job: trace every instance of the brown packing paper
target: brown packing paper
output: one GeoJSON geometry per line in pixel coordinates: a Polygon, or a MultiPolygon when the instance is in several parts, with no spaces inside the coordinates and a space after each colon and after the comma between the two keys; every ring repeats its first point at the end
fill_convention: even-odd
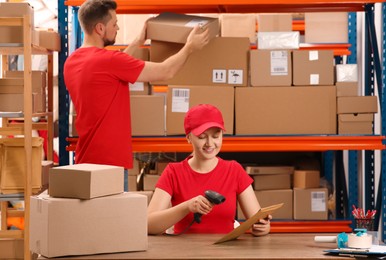
{"type": "Polygon", "coordinates": [[[254,215],[244,222],[238,227],[215,242],[214,244],[217,244],[236,239],[237,238],[241,235],[245,233],[248,229],[260,219],[266,218],[267,216],[271,214],[276,210],[282,207],[284,203],[279,203],[281,204],[277,204],[263,208],[262,208],[254,215]]]}

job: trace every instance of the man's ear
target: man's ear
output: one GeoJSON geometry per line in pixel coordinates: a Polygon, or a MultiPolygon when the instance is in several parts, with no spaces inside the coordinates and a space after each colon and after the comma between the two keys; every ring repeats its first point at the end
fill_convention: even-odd
{"type": "Polygon", "coordinates": [[[103,23],[98,23],[95,25],[95,29],[94,29],[97,34],[101,36],[103,36],[105,31],[105,27],[103,23]]]}
{"type": "Polygon", "coordinates": [[[187,135],[186,136],[187,142],[190,143],[191,143],[190,136],[190,134],[189,134],[187,135]]]}

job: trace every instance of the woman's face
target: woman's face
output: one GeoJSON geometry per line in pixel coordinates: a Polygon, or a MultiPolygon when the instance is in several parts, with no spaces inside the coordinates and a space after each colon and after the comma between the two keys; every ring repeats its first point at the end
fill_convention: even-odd
{"type": "Polygon", "coordinates": [[[191,142],[193,147],[194,152],[194,156],[198,157],[200,159],[210,159],[215,158],[220,151],[222,146],[222,141],[223,133],[221,129],[216,127],[212,127],[214,128],[210,128],[198,136],[196,136],[192,134],[190,134],[188,138],[191,142]]]}

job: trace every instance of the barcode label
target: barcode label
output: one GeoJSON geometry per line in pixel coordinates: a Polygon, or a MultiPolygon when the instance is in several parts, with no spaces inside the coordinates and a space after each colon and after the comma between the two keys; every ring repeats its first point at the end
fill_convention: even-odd
{"type": "Polygon", "coordinates": [[[326,211],[326,193],[323,191],[318,191],[314,192],[311,192],[311,211],[314,212],[321,212],[326,211]]]}
{"type": "Polygon", "coordinates": [[[189,89],[173,89],[173,97],[178,97],[189,98],[190,93],[189,89]]]}
{"type": "Polygon", "coordinates": [[[190,89],[185,89],[175,88],[173,89],[172,90],[172,109],[171,107],[172,112],[178,112],[185,113],[188,111],[189,107],[190,89]]]}
{"type": "Polygon", "coordinates": [[[271,51],[271,55],[270,59],[271,65],[271,76],[283,76],[288,75],[288,52],[286,51],[271,51]]]}

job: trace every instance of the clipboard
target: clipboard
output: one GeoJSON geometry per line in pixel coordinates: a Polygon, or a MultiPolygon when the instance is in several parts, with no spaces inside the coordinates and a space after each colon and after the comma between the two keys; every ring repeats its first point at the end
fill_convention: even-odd
{"type": "Polygon", "coordinates": [[[235,229],[230,232],[215,242],[213,243],[217,244],[236,239],[237,238],[241,235],[245,233],[248,229],[260,219],[265,218],[276,210],[280,208],[285,204],[283,203],[279,203],[281,204],[270,205],[272,206],[262,208],[251,217],[235,229]]]}

